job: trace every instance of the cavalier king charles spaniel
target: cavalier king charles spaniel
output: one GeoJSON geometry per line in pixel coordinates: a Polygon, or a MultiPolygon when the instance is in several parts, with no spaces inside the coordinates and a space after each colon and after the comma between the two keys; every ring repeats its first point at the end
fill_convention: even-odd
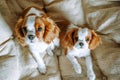
{"type": "Polygon", "coordinates": [[[40,8],[38,7],[32,6],[30,7],[29,7],[25,9],[20,17],[17,22],[15,28],[16,37],[19,42],[22,46],[28,46],[34,58],[38,65],[38,69],[42,74],[46,73],[46,68],[45,64],[43,60],[44,55],[45,57],[46,51],[47,51],[49,55],[53,55],[52,50],[56,47],[54,46],[59,46],[59,34],[60,30],[53,20],[49,18],[45,12],[40,8]]]}
{"type": "Polygon", "coordinates": [[[93,66],[92,61],[90,54],[90,51],[96,48],[96,46],[98,46],[101,41],[99,36],[96,34],[94,30],[90,30],[90,29],[84,27],[84,28],[79,27],[72,24],[70,24],[65,30],[65,27],[63,27],[61,28],[60,39],[61,46],[64,48],[65,52],[65,54],[66,56],[73,66],[74,69],[76,73],[81,74],[82,70],[81,67],[76,58],[78,58],[85,57],[86,61],[87,70],[87,74],[89,78],[89,80],[95,80],[95,74],[93,70],[93,66]]]}

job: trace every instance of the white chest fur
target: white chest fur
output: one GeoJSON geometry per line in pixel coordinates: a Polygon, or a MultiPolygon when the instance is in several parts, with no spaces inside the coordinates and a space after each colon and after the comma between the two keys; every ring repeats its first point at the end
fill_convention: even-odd
{"type": "Polygon", "coordinates": [[[34,53],[36,54],[40,54],[42,58],[43,57],[44,57],[46,49],[49,47],[49,44],[47,44],[44,42],[37,42],[31,45],[29,45],[30,50],[34,53]]]}
{"type": "Polygon", "coordinates": [[[78,49],[74,48],[71,50],[72,49],[68,49],[68,54],[79,58],[81,57],[85,57],[89,55],[90,55],[90,49],[78,49]]]}
{"type": "Polygon", "coordinates": [[[43,41],[39,42],[36,40],[36,42],[31,44],[28,44],[29,47],[32,52],[36,54],[40,54],[42,58],[43,57],[44,57],[45,54],[47,49],[48,49],[48,48],[52,50],[56,47],[54,46],[59,46],[59,40],[60,39],[56,38],[49,44],[47,44],[47,43],[43,41]]]}

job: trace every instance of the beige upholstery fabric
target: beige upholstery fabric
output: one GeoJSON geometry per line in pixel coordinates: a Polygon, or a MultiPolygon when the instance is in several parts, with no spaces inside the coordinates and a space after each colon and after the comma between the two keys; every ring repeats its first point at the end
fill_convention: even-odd
{"type": "Polygon", "coordinates": [[[7,39],[11,38],[12,34],[12,30],[11,32],[9,25],[8,27],[8,23],[7,25],[6,23],[0,13],[0,31],[1,29],[0,34],[0,44],[4,43],[4,41],[9,40],[7,39]],[[5,28],[3,28],[4,25],[5,28]],[[3,36],[3,34],[4,34],[4,35],[3,36]]]}
{"type": "MultiPolygon", "coordinates": [[[[92,56],[94,68],[95,73],[97,78],[96,80],[120,80],[120,3],[119,1],[115,2],[112,0],[74,0],[44,0],[44,4],[40,0],[1,0],[0,3],[0,80],[87,80],[86,67],[84,58],[79,59],[79,62],[82,66],[82,74],[79,75],[75,73],[72,66],[68,60],[64,55],[58,56],[55,55],[51,57],[51,56],[46,55],[44,59],[45,62],[47,67],[47,72],[45,75],[41,75],[38,71],[37,68],[37,64],[29,51],[27,47],[23,47],[18,44],[12,35],[14,34],[14,27],[17,20],[23,9],[29,6],[34,5],[42,7],[43,7],[43,4],[47,10],[48,15],[57,22],[63,20],[67,20],[74,24],[79,25],[79,26],[85,23],[89,24],[90,28],[94,29],[100,36],[102,41],[102,44],[94,50],[92,52],[92,56]],[[39,1],[37,2],[31,2],[33,1],[39,1]]],[[[54,53],[58,53],[57,49],[54,53]]]]}

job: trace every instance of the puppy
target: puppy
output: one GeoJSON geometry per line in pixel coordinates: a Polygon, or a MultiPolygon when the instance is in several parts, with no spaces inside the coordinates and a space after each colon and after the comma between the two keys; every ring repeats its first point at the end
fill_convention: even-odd
{"type": "Polygon", "coordinates": [[[87,28],[84,28],[78,27],[72,24],[71,23],[68,27],[68,28],[65,29],[65,27],[60,28],[62,29],[60,35],[60,43],[63,48],[64,48],[65,52],[66,55],[69,60],[73,66],[74,69],[76,73],[81,74],[82,70],[81,71],[81,67],[76,58],[78,58],[85,57],[86,61],[87,70],[87,74],[89,78],[89,80],[95,80],[95,74],[93,70],[93,66],[90,54],[90,51],[96,48],[96,46],[98,46],[100,42],[100,37],[93,31],[95,30],[91,30],[87,28]]]}
{"type": "Polygon", "coordinates": [[[15,33],[16,38],[22,46],[28,46],[30,50],[38,65],[38,69],[41,73],[45,73],[46,71],[46,67],[44,62],[43,61],[43,57],[45,56],[46,52],[47,51],[49,55],[53,55],[52,51],[50,50],[53,50],[55,46],[59,46],[59,38],[58,40],[60,30],[59,29],[58,27],[53,20],[49,18],[43,10],[37,7],[33,6],[29,7],[25,9],[20,17],[17,22],[15,27],[15,31],[16,35],[15,33]]]}

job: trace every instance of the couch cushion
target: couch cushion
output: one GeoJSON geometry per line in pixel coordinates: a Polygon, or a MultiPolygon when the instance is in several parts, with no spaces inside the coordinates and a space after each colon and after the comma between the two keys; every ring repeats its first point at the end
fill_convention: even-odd
{"type": "Polygon", "coordinates": [[[0,15],[0,44],[1,44],[7,40],[11,38],[12,38],[12,32],[9,27],[8,25],[3,18],[1,14],[0,15]]]}

